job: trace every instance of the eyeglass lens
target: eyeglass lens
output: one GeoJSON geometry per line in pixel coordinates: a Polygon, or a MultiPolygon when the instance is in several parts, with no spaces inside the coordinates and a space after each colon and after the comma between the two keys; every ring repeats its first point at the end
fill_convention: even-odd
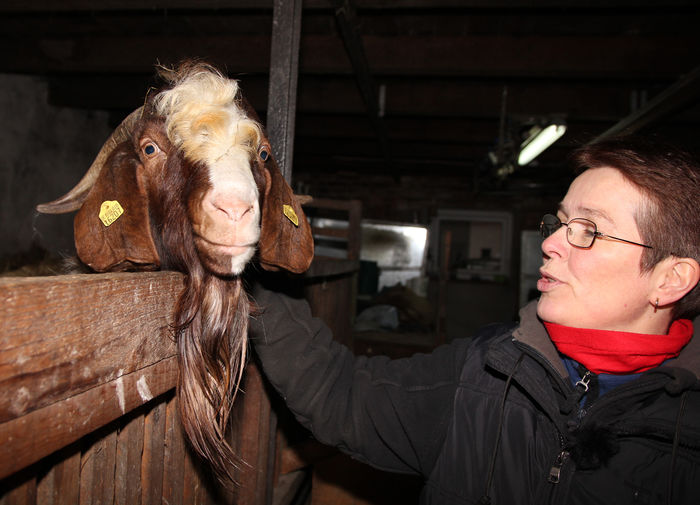
{"type": "Polygon", "coordinates": [[[579,247],[586,248],[591,246],[596,236],[597,229],[595,223],[581,218],[572,219],[569,223],[562,223],[559,218],[550,214],[546,214],[542,219],[540,229],[542,236],[546,238],[553,234],[562,226],[567,226],[566,239],[572,245],[579,247]]]}
{"type": "Polygon", "coordinates": [[[563,223],[554,215],[551,214],[547,214],[543,216],[540,226],[540,230],[543,238],[547,238],[554,233],[561,227],[563,223]]]}

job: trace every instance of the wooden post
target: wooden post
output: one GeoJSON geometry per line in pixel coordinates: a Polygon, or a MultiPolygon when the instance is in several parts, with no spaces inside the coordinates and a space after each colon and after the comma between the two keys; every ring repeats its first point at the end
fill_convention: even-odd
{"type": "Polygon", "coordinates": [[[269,84],[266,129],[273,153],[279,167],[287,182],[291,183],[296,103],[299,50],[301,24],[302,0],[274,0],[269,84]]]}

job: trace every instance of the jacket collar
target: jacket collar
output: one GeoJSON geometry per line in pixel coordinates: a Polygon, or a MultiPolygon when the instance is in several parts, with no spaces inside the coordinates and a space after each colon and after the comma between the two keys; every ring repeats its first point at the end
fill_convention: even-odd
{"type": "MultiPolygon", "coordinates": [[[[556,349],[537,314],[537,299],[520,308],[520,324],[513,334],[514,339],[532,348],[548,361],[551,366],[557,371],[562,378],[568,378],[568,373],[556,349]]],[[[684,368],[690,371],[700,380],[700,316],[694,320],[694,336],[681,352],[679,356],[668,361],[664,366],[684,368]]]]}
{"type": "Polygon", "coordinates": [[[520,324],[513,334],[515,340],[532,348],[548,362],[558,373],[565,380],[569,375],[562,361],[556,348],[552,342],[544,326],[537,315],[537,300],[533,300],[521,308],[519,313],[520,319],[520,324]]]}

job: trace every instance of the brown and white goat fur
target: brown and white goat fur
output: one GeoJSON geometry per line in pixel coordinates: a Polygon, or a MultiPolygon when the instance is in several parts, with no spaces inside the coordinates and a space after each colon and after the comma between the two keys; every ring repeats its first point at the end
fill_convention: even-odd
{"type": "Polygon", "coordinates": [[[307,269],[313,256],[313,242],[309,227],[299,203],[280,174],[261,126],[240,95],[238,84],[205,64],[185,64],[175,71],[161,72],[168,82],[167,88],[149,95],[144,106],[131,113],[109,138],[86,175],[71,192],[53,202],[37,206],[42,213],[57,213],[77,210],[74,227],[76,247],[80,260],[96,271],[171,269],[186,273],[185,286],[176,307],[173,322],[180,363],[178,394],[183,427],[195,451],[208,460],[222,481],[234,481],[233,470],[237,462],[224,433],[246,360],[248,319],[251,306],[240,276],[251,260],[272,271],[281,268],[298,273],[307,269]]]}

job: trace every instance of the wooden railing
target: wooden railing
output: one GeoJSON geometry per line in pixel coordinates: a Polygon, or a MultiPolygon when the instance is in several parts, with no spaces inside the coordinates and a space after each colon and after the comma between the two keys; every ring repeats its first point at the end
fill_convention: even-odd
{"type": "Polygon", "coordinates": [[[170,324],[173,306],[182,288],[182,274],[170,272],[157,272],[0,279],[0,504],[84,504],[88,503],[125,504],[265,504],[271,502],[270,456],[271,444],[270,404],[264,393],[261,376],[253,364],[246,369],[245,390],[233,415],[232,444],[245,463],[238,473],[241,485],[232,493],[225,492],[210,479],[210,471],[191,456],[181,432],[174,389],[178,371],[170,324]]]}

